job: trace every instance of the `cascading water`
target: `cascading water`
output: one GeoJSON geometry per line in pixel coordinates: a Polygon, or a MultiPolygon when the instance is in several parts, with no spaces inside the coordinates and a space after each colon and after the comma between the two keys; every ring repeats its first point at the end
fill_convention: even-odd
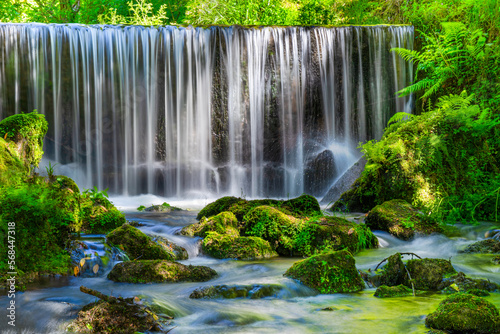
{"type": "Polygon", "coordinates": [[[49,128],[45,143],[46,155],[83,187],[97,186],[118,194],[154,193],[169,197],[204,196],[209,193],[234,195],[290,197],[306,192],[320,197],[326,192],[334,179],[349,167],[360,155],[356,148],[359,142],[380,137],[387,120],[394,112],[411,111],[411,99],[396,97],[395,92],[412,81],[412,67],[389,50],[393,47],[413,48],[413,27],[400,26],[347,27],[331,28],[315,27],[257,28],[227,27],[194,28],[170,27],[52,25],[36,24],[0,24],[0,118],[16,113],[36,109],[47,116],[49,128]]]}

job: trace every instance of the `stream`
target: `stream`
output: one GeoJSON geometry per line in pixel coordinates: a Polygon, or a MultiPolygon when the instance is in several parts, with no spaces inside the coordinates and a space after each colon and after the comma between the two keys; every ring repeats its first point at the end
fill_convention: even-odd
{"type": "MultiPolygon", "coordinates": [[[[426,333],[425,316],[434,311],[439,303],[446,295],[438,293],[420,295],[416,297],[382,298],[374,297],[375,288],[367,288],[360,293],[322,295],[282,275],[298,258],[274,258],[269,260],[253,261],[218,260],[199,253],[198,244],[200,239],[174,235],[184,226],[196,222],[196,214],[206,203],[199,202],[181,203],[170,200],[170,204],[186,208],[189,204],[194,210],[168,213],[141,213],[134,210],[129,199],[113,198],[114,203],[126,213],[127,220],[140,222],[143,226],[138,227],[147,234],[162,236],[185,248],[189,254],[189,259],[180,262],[184,264],[205,265],[215,269],[219,275],[214,279],[207,282],[187,283],[139,284],[116,283],[105,278],[113,263],[95,277],[66,277],[55,279],[45,279],[27,292],[16,292],[16,325],[15,330],[8,326],[4,314],[9,301],[6,295],[0,297],[1,314],[0,333],[61,333],[82,307],[96,299],[79,291],[81,285],[115,296],[131,297],[138,296],[155,305],[157,313],[174,316],[172,333],[361,333],[368,330],[372,333],[426,333]],[[190,299],[189,295],[195,289],[202,286],[222,284],[278,284],[284,287],[278,296],[261,299],[190,299]]],[[[482,238],[491,225],[485,223],[474,226],[459,226],[461,237],[450,238],[440,235],[418,237],[411,241],[401,241],[384,232],[374,231],[380,242],[381,248],[363,251],[355,255],[357,269],[375,268],[380,261],[396,252],[413,252],[422,257],[451,259],[454,268],[473,278],[485,278],[500,284],[500,266],[492,264],[490,256],[458,253],[467,245],[482,238]]],[[[81,239],[100,255],[104,248],[102,236],[85,237],[81,239]]],[[[496,292],[485,298],[500,308],[500,293],[496,292]]],[[[359,218],[360,215],[352,214],[348,218],[359,218]]],[[[135,203],[142,203],[136,198],[135,203]]]]}

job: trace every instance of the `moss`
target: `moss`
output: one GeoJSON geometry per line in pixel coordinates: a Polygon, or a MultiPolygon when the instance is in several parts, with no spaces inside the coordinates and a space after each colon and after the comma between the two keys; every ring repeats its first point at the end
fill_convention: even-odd
{"type": "Polygon", "coordinates": [[[128,224],[124,224],[109,233],[106,237],[108,243],[122,248],[128,255],[130,259],[153,260],[160,260],[160,259],[173,261],[177,259],[176,254],[157,244],[148,236],[136,228],[131,226],[128,224]]]}
{"type": "Polygon", "coordinates": [[[399,253],[396,253],[388,258],[387,264],[383,268],[383,270],[379,278],[379,284],[382,285],[393,286],[397,286],[401,284],[405,281],[406,275],[405,265],[404,264],[399,253]]]}
{"type": "Polygon", "coordinates": [[[234,214],[230,212],[224,211],[215,216],[208,218],[203,217],[198,223],[192,224],[187,226],[182,229],[180,233],[183,235],[192,236],[196,236],[205,237],[208,231],[212,231],[216,232],[220,234],[225,234],[227,233],[235,236],[239,236],[239,232],[236,229],[238,222],[234,214]]]}
{"type": "Polygon", "coordinates": [[[248,201],[237,197],[223,197],[214,202],[209,204],[200,211],[196,219],[200,219],[203,217],[210,217],[218,214],[224,211],[228,211],[233,213],[239,221],[244,220],[243,217],[250,211],[256,207],[265,205],[276,208],[288,215],[292,215],[298,217],[302,217],[316,215],[321,215],[319,204],[315,198],[309,195],[303,195],[296,198],[285,201],[270,199],[261,199],[248,201]]]}
{"type": "Polygon", "coordinates": [[[482,298],[469,294],[458,293],[448,297],[440,303],[436,311],[428,315],[425,322],[427,327],[457,333],[500,333],[500,318],[498,310],[494,305],[482,298]]]}
{"type": "MultiPolygon", "coordinates": [[[[450,284],[444,281],[445,277],[449,276],[456,273],[450,261],[442,259],[433,259],[425,258],[421,259],[410,260],[406,263],[406,267],[410,275],[415,288],[418,290],[433,291],[440,290],[450,284]]],[[[405,285],[411,286],[409,279],[405,276],[405,285]]]]}
{"type": "Polygon", "coordinates": [[[403,285],[391,286],[391,287],[384,285],[380,285],[375,292],[374,296],[377,297],[383,298],[394,297],[409,296],[413,294],[413,290],[403,285]]]}
{"type": "Polygon", "coordinates": [[[88,194],[82,194],[80,201],[80,210],[81,230],[87,233],[106,233],[122,225],[126,222],[124,214],[119,211],[107,198],[102,197],[98,198],[89,196],[88,194]]]}
{"type": "Polygon", "coordinates": [[[196,289],[190,294],[189,298],[198,299],[215,299],[222,298],[226,299],[243,298],[259,299],[267,297],[276,296],[282,289],[282,287],[278,285],[237,285],[233,286],[223,285],[217,285],[215,286],[209,286],[196,289]]]}
{"type": "Polygon", "coordinates": [[[413,238],[415,232],[426,234],[434,233],[442,231],[437,223],[429,220],[429,218],[421,214],[410,204],[403,200],[395,199],[376,206],[369,212],[365,220],[366,225],[372,229],[386,231],[395,236],[401,239],[406,240],[413,238]]]}
{"type": "Polygon", "coordinates": [[[30,171],[33,167],[37,167],[43,155],[43,139],[48,129],[48,124],[44,116],[35,112],[25,114],[18,114],[10,116],[0,122],[0,137],[5,139],[14,143],[16,149],[26,168],[30,171]]]}
{"type": "Polygon", "coordinates": [[[495,283],[485,279],[479,279],[481,278],[474,279],[467,277],[462,271],[456,274],[451,276],[445,280],[450,286],[446,288],[445,292],[465,292],[475,290],[494,291],[500,289],[499,285],[495,283]]]}
{"type": "Polygon", "coordinates": [[[494,264],[500,265],[500,256],[497,256],[493,258],[492,261],[494,264]]]}
{"type": "Polygon", "coordinates": [[[351,254],[345,250],[317,255],[308,258],[294,263],[292,267],[288,269],[284,275],[296,279],[305,285],[315,289],[324,294],[352,292],[361,291],[364,287],[364,283],[360,275],[355,266],[355,261],[351,254]]]}
{"type": "Polygon", "coordinates": [[[116,264],[108,275],[108,278],[116,282],[137,283],[152,283],[173,282],[186,281],[197,282],[208,281],[217,275],[216,271],[206,266],[187,266],[179,263],[160,260],[140,260],[136,261],[129,261],[116,264]]]}
{"type": "Polygon", "coordinates": [[[495,239],[487,239],[485,240],[479,241],[467,246],[463,252],[466,253],[500,253],[500,241],[495,239]]]}
{"type": "Polygon", "coordinates": [[[481,297],[489,296],[491,294],[488,291],[480,289],[471,289],[465,292],[468,294],[471,294],[476,296],[481,297]]]}
{"type": "Polygon", "coordinates": [[[12,142],[9,143],[2,138],[0,138],[0,187],[18,184],[26,178],[29,170],[23,163],[20,158],[18,152],[12,147],[14,146],[12,142]]]}
{"type": "Polygon", "coordinates": [[[142,206],[140,208],[143,209],[138,211],[158,212],[168,213],[174,211],[181,211],[182,209],[171,205],[165,202],[160,205],[153,205],[149,207],[146,208],[142,206]]]}
{"type": "Polygon", "coordinates": [[[221,235],[215,232],[208,232],[206,237],[203,241],[202,246],[205,253],[216,258],[222,259],[226,258],[244,260],[250,260],[266,258],[277,256],[267,241],[257,237],[235,237],[228,235],[221,235]]]}
{"type": "Polygon", "coordinates": [[[84,306],[78,314],[78,316],[67,328],[68,331],[75,332],[111,334],[113,333],[132,334],[139,332],[145,332],[150,330],[155,331],[161,331],[161,325],[158,321],[158,316],[146,307],[140,307],[134,304],[133,300],[128,303],[110,303],[101,300],[84,306]]]}
{"type": "Polygon", "coordinates": [[[158,236],[157,236],[152,239],[152,240],[161,247],[167,252],[172,255],[175,260],[185,260],[189,257],[188,253],[186,249],[174,243],[169,241],[168,239],[158,236]]]}

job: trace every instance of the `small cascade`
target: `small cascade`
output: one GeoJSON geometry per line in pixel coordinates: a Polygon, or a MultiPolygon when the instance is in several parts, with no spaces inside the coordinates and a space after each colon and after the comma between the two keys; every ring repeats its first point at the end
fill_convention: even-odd
{"type": "Polygon", "coordinates": [[[27,24],[0,24],[0,118],[35,109],[46,116],[50,126],[44,145],[45,155],[84,188],[94,186],[121,195],[155,194],[167,197],[187,198],[229,195],[256,197],[293,197],[305,192],[318,196],[325,195],[334,180],[345,172],[360,156],[357,144],[381,136],[388,119],[396,112],[412,112],[412,99],[396,97],[395,92],[409,84],[413,75],[411,66],[390,50],[394,47],[413,48],[413,26],[337,27],[273,27],[245,28],[236,26],[199,28],[185,27],[100,26],[27,24]]]}

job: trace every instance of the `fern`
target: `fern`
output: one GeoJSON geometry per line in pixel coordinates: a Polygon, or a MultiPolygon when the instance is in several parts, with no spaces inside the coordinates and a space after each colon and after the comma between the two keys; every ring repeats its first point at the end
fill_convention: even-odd
{"type": "Polygon", "coordinates": [[[415,115],[404,112],[398,112],[391,117],[388,122],[387,125],[389,125],[392,123],[397,123],[409,120],[415,117],[415,115]]]}

